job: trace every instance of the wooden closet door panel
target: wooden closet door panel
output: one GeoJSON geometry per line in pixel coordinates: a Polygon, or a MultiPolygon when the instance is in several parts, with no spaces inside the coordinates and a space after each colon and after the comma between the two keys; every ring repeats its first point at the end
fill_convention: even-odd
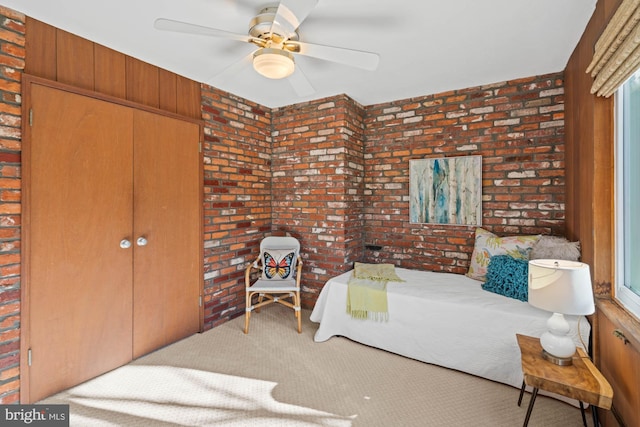
{"type": "MultiPolygon", "coordinates": [[[[624,333],[624,329],[618,321],[610,320],[604,312],[598,310],[598,330],[600,365],[602,373],[610,383],[613,389],[613,407],[627,426],[640,426],[640,420],[640,387],[640,351],[634,347],[633,343],[625,342],[615,331],[624,333]]],[[[608,411],[604,411],[607,418],[612,418],[613,414],[608,411]]],[[[617,423],[607,422],[606,426],[617,426],[617,423]]]]}
{"type": "Polygon", "coordinates": [[[200,131],[199,124],[141,111],[136,111],[134,124],[134,156],[135,160],[134,177],[134,238],[143,237],[148,241],[147,246],[134,246],[134,358],[138,356],[197,332],[200,324],[199,299],[202,287],[201,190],[199,140],[200,131]]]}
{"type": "Polygon", "coordinates": [[[30,401],[34,401],[98,375],[130,361],[132,357],[132,248],[123,249],[118,245],[121,239],[131,237],[132,219],[132,109],[36,84],[31,84],[31,105],[33,112],[33,124],[27,133],[25,166],[28,185],[25,189],[25,206],[28,253],[28,282],[26,288],[30,316],[24,319],[32,352],[32,364],[29,370],[30,401]]]}

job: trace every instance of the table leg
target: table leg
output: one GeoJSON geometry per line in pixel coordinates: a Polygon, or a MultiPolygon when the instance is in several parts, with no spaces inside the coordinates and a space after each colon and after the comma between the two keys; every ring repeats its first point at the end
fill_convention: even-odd
{"type": "Polygon", "coordinates": [[[598,415],[598,411],[597,413],[598,408],[594,405],[592,405],[591,408],[593,421],[594,427],[599,427],[600,425],[598,415]]]}
{"type": "Polygon", "coordinates": [[[518,406],[522,406],[521,405],[522,400],[526,385],[525,384],[524,379],[522,383],[522,384],[518,401],[518,406]]]}
{"type": "Polygon", "coordinates": [[[583,426],[586,427],[587,427],[587,423],[585,414],[585,410],[584,405],[582,401],[579,401],[580,411],[581,409],[581,414],[583,422],[583,426]]]}
{"type": "Polygon", "coordinates": [[[525,419],[523,426],[523,427],[527,427],[531,414],[538,391],[537,387],[533,389],[533,392],[530,400],[525,419]]]}

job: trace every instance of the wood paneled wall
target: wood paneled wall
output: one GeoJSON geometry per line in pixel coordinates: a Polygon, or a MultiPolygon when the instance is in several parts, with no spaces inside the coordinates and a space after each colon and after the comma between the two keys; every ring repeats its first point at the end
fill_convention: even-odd
{"type": "Polygon", "coordinates": [[[31,18],[26,18],[26,73],[124,99],[191,118],[201,119],[201,95],[199,83],[162,69],[31,18]]]}
{"type": "Polygon", "coordinates": [[[601,411],[601,420],[606,427],[614,427],[620,425],[638,425],[640,410],[640,394],[637,389],[640,373],[640,355],[638,344],[640,340],[640,322],[615,302],[614,297],[615,274],[614,137],[614,96],[608,99],[591,95],[590,90],[593,80],[586,70],[593,57],[595,43],[622,1],[618,0],[599,0],[593,15],[565,70],[566,113],[565,118],[566,142],[566,163],[565,167],[567,192],[566,221],[568,237],[580,241],[582,246],[582,260],[591,266],[595,294],[598,298],[597,313],[593,318],[594,357],[598,366],[612,386],[614,391],[612,411],[601,411]],[[629,338],[623,342],[614,331],[629,338]]]}
{"type": "Polygon", "coordinates": [[[609,99],[592,95],[590,91],[593,79],[586,70],[593,57],[594,44],[622,0],[600,0],[590,21],[565,70],[565,102],[566,162],[565,166],[566,182],[566,225],[568,238],[581,241],[582,260],[591,266],[595,290],[597,296],[610,296],[614,272],[614,211],[613,187],[614,183],[613,156],[613,97],[609,99]]]}

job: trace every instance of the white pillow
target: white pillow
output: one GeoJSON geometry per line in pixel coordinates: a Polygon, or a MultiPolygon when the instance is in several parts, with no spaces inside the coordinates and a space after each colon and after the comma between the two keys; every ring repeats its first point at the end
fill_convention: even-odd
{"type": "Polygon", "coordinates": [[[564,237],[546,236],[542,236],[533,247],[530,254],[530,259],[556,259],[574,261],[578,261],[581,255],[580,248],[580,242],[571,242],[564,237]]]}

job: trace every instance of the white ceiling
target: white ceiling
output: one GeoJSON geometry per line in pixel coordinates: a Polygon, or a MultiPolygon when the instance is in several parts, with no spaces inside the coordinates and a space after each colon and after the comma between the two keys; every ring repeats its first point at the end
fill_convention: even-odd
{"type": "Polygon", "coordinates": [[[204,82],[267,107],[273,108],[345,93],[364,106],[563,70],[595,8],[595,0],[321,0],[299,28],[300,40],[306,42],[376,52],[381,56],[377,71],[367,71],[300,55],[296,55],[296,68],[302,70],[315,89],[315,94],[302,98],[297,96],[288,80],[269,80],[257,74],[248,62],[236,73],[224,79],[212,79],[220,71],[250,54],[256,47],[252,44],[219,38],[158,31],[152,26],[156,18],[167,18],[225,30],[234,33],[247,34],[250,20],[262,7],[278,2],[267,0],[113,0],[98,2],[83,0],[0,0],[2,4],[36,19],[199,82],[204,82]]]}

